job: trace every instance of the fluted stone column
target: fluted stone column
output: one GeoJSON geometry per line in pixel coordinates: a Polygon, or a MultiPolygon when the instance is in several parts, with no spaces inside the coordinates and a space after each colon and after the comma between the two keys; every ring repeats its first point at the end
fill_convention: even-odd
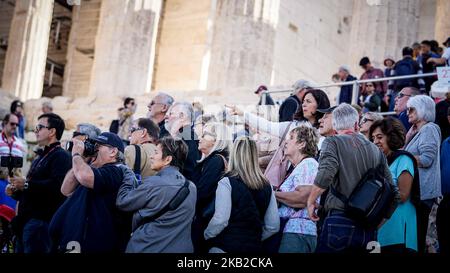
{"type": "Polygon", "coordinates": [[[102,2],[100,14],[100,20],[95,45],[95,55],[90,84],[90,90],[89,94],[98,98],[106,98],[111,95],[126,96],[135,96],[150,91],[152,79],[155,47],[162,0],[108,0],[102,2]]]}
{"type": "Polygon", "coordinates": [[[278,15],[279,5],[279,1],[267,0],[237,1],[217,0],[215,17],[211,49],[211,56],[207,86],[209,90],[219,90],[225,94],[227,88],[255,88],[262,83],[266,84],[270,84],[271,76],[274,62],[275,30],[275,19],[278,15]]]}
{"type": "Polygon", "coordinates": [[[89,95],[89,90],[92,70],[95,54],[95,41],[99,23],[100,11],[102,0],[82,0],[79,5],[74,6],[72,14],[72,22],[67,51],[67,62],[65,67],[63,92],[64,96],[73,97],[81,97],[89,95]]]}
{"type": "Polygon", "coordinates": [[[2,78],[2,88],[23,100],[39,98],[42,94],[47,53],[54,1],[52,0],[21,0],[15,2],[15,7],[14,14],[11,25],[11,30],[9,35],[7,52],[4,70],[2,78]]]}
{"type": "Polygon", "coordinates": [[[439,43],[441,47],[443,45],[441,43],[445,41],[450,35],[450,1],[448,0],[437,0],[436,18],[435,35],[436,39],[439,43]]]}
{"type": "Polygon", "coordinates": [[[350,56],[351,64],[356,71],[363,72],[358,66],[360,58],[364,56],[368,56],[376,67],[383,68],[382,63],[386,55],[391,55],[397,59],[401,59],[401,49],[405,46],[411,46],[418,38],[418,28],[420,9],[420,0],[390,0],[368,1],[355,0],[352,22],[352,31],[350,41],[350,56]],[[370,5],[367,3],[378,3],[374,5],[370,5]]]}

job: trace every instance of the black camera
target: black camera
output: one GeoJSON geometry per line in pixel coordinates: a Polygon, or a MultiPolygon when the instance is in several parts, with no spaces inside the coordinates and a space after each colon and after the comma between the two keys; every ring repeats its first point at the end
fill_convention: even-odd
{"type": "MultiPolygon", "coordinates": [[[[83,156],[86,157],[91,157],[95,155],[97,151],[96,150],[95,145],[95,141],[89,138],[84,141],[84,149],[83,156]]],[[[73,143],[72,141],[68,141],[66,145],[66,150],[70,152],[72,151],[73,147],[73,143]]]]}
{"type": "Polygon", "coordinates": [[[10,178],[11,177],[13,176],[13,171],[11,171],[15,168],[22,168],[23,166],[23,159],[22,157],[6,156],[1,156],[1,160],[0,158],[1,163],[1,167],[9,168],[8,169],[10,178]]]}

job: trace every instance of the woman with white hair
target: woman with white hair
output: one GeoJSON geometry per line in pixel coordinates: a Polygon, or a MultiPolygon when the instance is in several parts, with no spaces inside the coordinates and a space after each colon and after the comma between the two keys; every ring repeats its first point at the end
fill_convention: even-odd
{"type": "Polygon", "coordinates": [[[383,120],[383,116],[381,114],[374,112],[369,112],[365,113],[360,121],[360,133],[364,135],[368,139],[370,138],[369,133],[370,128],[371,126],[374,122],[379,120],[383,120]]]}
{"type": "Polygon", "coordinates": [[[194,248],[196,253],[208,252],[203,237],[203,233],[214,212],[214,207],[213,207],[216,189],[219,181],[223,176],[227,168],[227,159],[229,154],[229,150],[232,144],[232,137],[231,130],[225,125],[221,123],[207,123],[199,136],[199,143],[198,148],[202,155],[195,168],[192,176],[192,180],[197,188],[197,194],[196,213],[192,229],[194,248]]]}
{"type": "Polygon", "coordinates": [[[413,154],[417,161],[419,171],[421,198],[421,202],[417,210],[418,239],[419,251],[422,254],[425,250],[425,246],[429,216],[433,205],[437,197],[441,196],[440,158],[439,154],[440,148],[441,132],[439,127],[434,123],[435,117],[435,102],[428,96],[421,95],[410,98],[407,104],[407,110],[408,120],[412,125],[406,136],[405,150],[413,154]]]}
{"type": "Polygon", "coordinates": [[[262,251],[262,240],[266,239],[275,233],[279,230],[279,220],[276,201],[271,186],[260,170],[257,159],[257,150],[256,143],[248,137],[239,137],[234,143],[230,155],[230,161],[228,171],[223,179],[219,181],[216,193],[214,214],[205,231],[204,236],[210,248],[209,253],[256,253],[262,251]]]}

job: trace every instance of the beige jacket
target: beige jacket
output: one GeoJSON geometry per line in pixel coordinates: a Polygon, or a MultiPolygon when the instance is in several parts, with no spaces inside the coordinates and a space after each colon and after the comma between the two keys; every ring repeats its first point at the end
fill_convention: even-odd
{"type": "MultiPolygon", "coordinates": [[[[154,144],[148,143],[147,143],[139,145],[141,148],[141,169],[140,167],[142,179],[149,176],[153,176],[156,172],[151,169],[151,164],[150,157],[154,154],[156,150],[156,146],[154,144]]],[[[136,154],[136,150],[135,146],[131,145],[130,145],[125,148],[125,162],[128,167],[132,169],[133,169],[135,161],[136,154]]]]}

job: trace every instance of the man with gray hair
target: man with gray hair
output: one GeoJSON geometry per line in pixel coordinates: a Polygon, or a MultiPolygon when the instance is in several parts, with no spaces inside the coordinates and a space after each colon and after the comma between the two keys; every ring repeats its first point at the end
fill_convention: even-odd
{"type": "Polygon", "coordinates": [[[198,143],[199,145],[198,137],[195,133],[192,126],[193,122],[193,117],[194,113],[193,108],[191,103],[185,102],[176,102],[171,106],[166,115],[165,124],[165,128],[170,134],[174,138],[180,138],[184,140],[188,147],[188,153],[187,158],[184,165],[184,169],[180,172],[190,181],[197,162],[201,157],[201,153],[198,149],[198,143]]]}
{"type": "Polygon", "coordinates": [[[147,117],[149,118],[159,126],[160,131],[159,138],[170,135],[169,133],[165,128],[165,117],[169,109],[174,102],[174,98],[165,93],[161,92],[155,96],[147,106],[148,108],[148,112],[147,117]]]}
{"type": "Polygon", "coordinates": [[[46,101],[42,103],[42,109],[41,109],[44,114],[51,113],[53,113],[53,107],[51,101],[46,101]]]}
{"type": "MultiPolygon", "coordinates": [[[[381,164],[384,176],[392,183],[392,177],[388,167],[386,159],[380,149],[358,132],[358,113],[351,105],[344,103],[333,110],[332,123],[337,135],[328,137],[323,141],[319,162],[318,172],[307,203],[308,212],[311,220],[316,221],[320,219],[315,210],[318,206],[316,200],[323,192],[329,188],[331,192],[327,195],[324,205],[324,220],[319,237],[316,252],[365,252],[368,242],[376,240],[376,233],[377,227],[366,227],[345,215],[345,204],[335,193],[339,193],[348,199],[363,177],[371,168],[375,168],[381,164]]],[[[394,209],[395,204],[391,204],[394,209]]]]}
{"type": "MultiPolygon", "coordinates": [[[[72,139],[76,139],[84,142],[88,139],[94,139],[100,135],[101,134],[101,130],[99,128],[92,124],[86,123],[79,123],[81,124],[77,124],[77,128],[73,133],[72,139]]],[[[67,149],[70,153],[72,150],[73,144],[73,140],[69,142],[68,141],[67,149]]],[[[92,161],[94,157],[92,156],[90,157],[85,157],[85,162],[89,164],[92,161]]]]}
{"type": "MultiPolygon", "coordinates": [[[[353,89],[353,85],[343,85],[345,86],[341,86],[341,88],[338,99],[337,104],[344,103],[352,104],[353,89]]],[[[347,82],[356,80],[356,78],[350,74],[350,70],[349,66],[345,65],[343,65],[339,67],[338,73],[339,77],[342,82],[347,82]]]]}
{"type": "Polygon", "coordinates": [[[304,94],[307,90],[312,88],[312,85],[308,81],[304,80],[299,80],[292,86],[293,90],[292,95],[285,100],[281,105],[279,111],[279,122],[291,121],[293,120],[293,116],[297,111],[297,109],[302,107],[302,102],[304,94]]]}

